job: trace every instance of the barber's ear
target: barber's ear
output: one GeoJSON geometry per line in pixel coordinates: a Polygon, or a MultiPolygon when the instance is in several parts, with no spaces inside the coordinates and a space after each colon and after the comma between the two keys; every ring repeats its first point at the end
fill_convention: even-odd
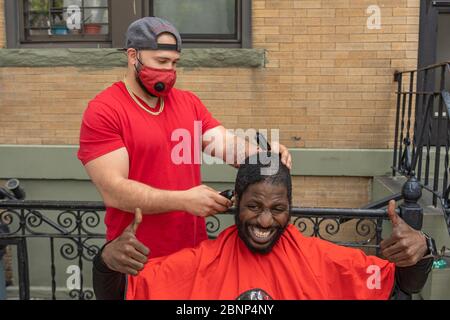
{"type": "Polygon", "coordinates": [[[127,54],[128,60],[132,65],[136,65],[137,61],[137,51],[135,49],[131,48],[127,49],[127,54]]]}

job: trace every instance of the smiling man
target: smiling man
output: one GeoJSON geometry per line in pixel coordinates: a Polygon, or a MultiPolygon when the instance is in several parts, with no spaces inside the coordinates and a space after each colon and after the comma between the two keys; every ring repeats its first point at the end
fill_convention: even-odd
{"type": "MultiPolygon", "coordinates": [[[[239,169],[235,184],[237,211],[235,218],[236,224],[223,231],[216,240],[205,241],[193,249],[185,249],[172,255],[149,260],[136,276],[129,276],[127,282],[125,276],[108,269],[102,262],[102,254],[115,249],[107,245],[94,261],[94,289],[98,299],[198,299],[258,299],[262,300],[277,299],[389,299],[399,290],[411,293],[419,291],[425,283],[433,258],[427,256],[426,241],[422,234],[408,226],[395,212],[395,203],[391,203],[388,210],[393,224],[393,235],[381,244],[386,260],[366,255],[360,250],[339,246],[317,238],[306,238],[290,222],[291,215],[292,189],[289,169],[283,165],[268,175],[260,174],[264,167],[253,155],[239,169]]],[[[141,211],[137,210],[135,221],[128,229],[128,237],[133,238],[141,219],[141,211]]]]}
{"type": "Polygon", "coordinates": [[[248,165],[240,171],[236,180],[235,191],[237,195],[237,206],[239,209],[239,214],[235,215],[235,222],[240,239],[245,243],[251,252],[264,254],[269,253],[282,235],[288,225],[290,218],[290,210],[292,199],[291,188],[291,181],[288,169],[283,166],[278,170],[274,172],[265,172],[269,175],[261,175],[261,165],[248,165]]]}

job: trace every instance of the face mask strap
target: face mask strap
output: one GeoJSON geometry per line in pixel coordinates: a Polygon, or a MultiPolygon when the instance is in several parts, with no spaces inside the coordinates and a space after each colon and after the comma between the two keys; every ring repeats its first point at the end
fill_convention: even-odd
{"type": "Polygon", "coordinates": [[[143,64],[139,58],[139,52],[140,51],[136,50],[136,57],[139,65],[139,69],[138,66],[135,64],[134,66],[136,71],[136,75],[135,77],[138,84],[141,88],[142,90],[148,94],[153,97],[157,97],[149,91],[144,85],[141,80],[139,76],[140,69],[143,64]]]}
{"type": "Polygon", "coordinates": [[[141,67],[142,66],[144,65],[139,58],[139,50],[136,50],[136,58],[138,62],[139,67],[135,64],[134,66],[137,73],[139,74],[141,67]]]}

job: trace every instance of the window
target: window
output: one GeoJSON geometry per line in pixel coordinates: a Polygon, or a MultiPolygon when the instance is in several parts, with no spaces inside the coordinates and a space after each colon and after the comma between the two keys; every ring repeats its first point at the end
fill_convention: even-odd
{"type": "Polygon", "coordinates": [[[130,23],[144,16],[159,16],[167,19],[173,23],[180,31],[185,47],[222,47],[249,48],[251,44],[251,0],[116,0],[5,0],[5,6],[7,48],[30,47],[114,47],[119,48],[123,47],[125,33],[130,23]]]}
{"type": "Polygon", "coordinates": [[[115,0],[5,0],[6,39],[8,48],[47,47],[111,47],[113,34],[112,19],[112,6],[115,0]]]}
{"type": "Polygon", "coordinates": [[[157,16],[165,18],[173,23],[181,33],[183,43],[192,46],[197,46],[200,44],[214,46],[245,47],[249,47],[249,37],[250,15],[249,1],[233,0],[185,0],[181,1],[177,0],[151,0],[147,2],[149,6],[148,14],[151,16],[157,16]]]}
{"type": "Polygon", "coordinates": [[[21,24],[23,27],[23,42],[45,42],[96,41],[110,41],[110,32],[109,17],[110,9],[108,0],[26,0],[21,2],[21,24]]]}

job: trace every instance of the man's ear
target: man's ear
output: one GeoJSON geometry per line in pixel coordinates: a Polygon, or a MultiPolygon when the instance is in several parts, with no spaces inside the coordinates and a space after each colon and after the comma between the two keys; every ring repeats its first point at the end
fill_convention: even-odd
{"type": "Polygon", "coordinates": [[[137,61],[137,51],[135,49],[131,48],[127,49],[127,55],[129,64],[134,65],[136,65],[137,61]]]}

